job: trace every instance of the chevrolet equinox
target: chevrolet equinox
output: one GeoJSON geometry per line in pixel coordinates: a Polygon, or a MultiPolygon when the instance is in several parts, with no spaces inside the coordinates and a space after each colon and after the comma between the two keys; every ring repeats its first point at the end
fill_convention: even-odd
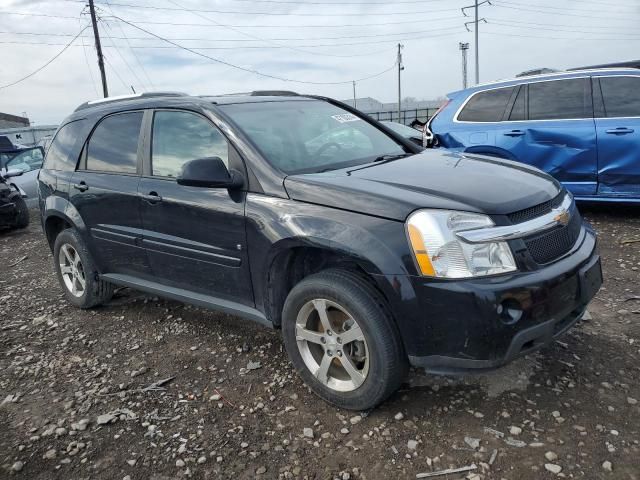
{"type": "Polygon", "coordinates": [[[147,93],[125,98],[109,98],[83,104],[61,124],[48,151],[38,184],[43,228],[53,253],[55,272],[68,301],[81,309],[108,302],[116,285],[244,317],[282,330],[284,344],[296,372],[317,395],[339,407],[360,410],[376,406],[399,387],[410,365],[434,373],[450,373],[495,368],[551,342],[577,322],[603,282],[594,231],[583,222],[572,197],[556,180],[535,168],[506,160],[422,148],[353,108],[328,98],[273,91],[237,95],[196,97],[172,92],[147,93]]]}

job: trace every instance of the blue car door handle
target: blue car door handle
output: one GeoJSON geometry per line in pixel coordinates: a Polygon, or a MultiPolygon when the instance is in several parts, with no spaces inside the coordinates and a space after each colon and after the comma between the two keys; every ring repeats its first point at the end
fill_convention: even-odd
{"type": "Polygon", "coordinates": [[[526,133],[525,132],[521,130],[514,130],[504,133],[505,136],[512,136],[510,137],[522,136],[526,133]]]}
{"type": "Polygon", "coordinates": [[[635,131],[633,129],[625,127],[620,127],[613,129],[609,129],[605,131],[608,134],[615,134],[613,135],[622,134],[627,134],[632,133],[635,131]]]}

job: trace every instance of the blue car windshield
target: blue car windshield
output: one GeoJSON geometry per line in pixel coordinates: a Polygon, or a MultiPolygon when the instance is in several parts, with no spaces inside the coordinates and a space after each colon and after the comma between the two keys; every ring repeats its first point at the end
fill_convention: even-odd
{"type": "Polygon", "coordinates": [[[320,172],[368,163],[379,157],[387,155],[402,155],[406,153],[402,145],[374,126],[352,113],[324,101],[310,99],[306,100],[275,101],[265,102],[229,104],[218,106],[253,142],[271,164],[287,174],[320,172]]]}

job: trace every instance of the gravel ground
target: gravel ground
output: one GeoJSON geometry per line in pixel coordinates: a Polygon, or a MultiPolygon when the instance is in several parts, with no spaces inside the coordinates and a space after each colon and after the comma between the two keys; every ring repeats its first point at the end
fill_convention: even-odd
{"type": "Polygon", "coordinates": [[[338,410],[323,403],[306,389],[288,363],[279,333],[230,316],[146,296],[128,289],[120,290],[109,305],[89,311],[80,311],[65,303],[53,273],[51,256],[34,214],[31,227],[22,232],[0,233],[0,338],[0,478],[129,479],[209,478],[406,479],[424,473],[475,465],[475,470],[436,477],[450,479],[541,479],[562,478],[640,480],[640,242],[626,242],[640,237],[640,209],[590,207],[582,210],[599,232],[606,284],[590,307],[590,315],[556,343],[493,373],[463,378],[434,377],[413,373],[408,384],[376,410],[358,413],[338,410]]]}

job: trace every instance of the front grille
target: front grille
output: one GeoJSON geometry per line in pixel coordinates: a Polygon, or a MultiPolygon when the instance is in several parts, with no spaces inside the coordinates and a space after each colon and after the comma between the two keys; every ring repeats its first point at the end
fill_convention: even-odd
{"type": "Polygon", "coordinates": [[[534,261],[539,264],[544,264],[552,262],[566,253],[571,249],[579,237],[582,221],[580,214],[574,206],[570,211],[571,217],[568,225],[558,227],[538,235],[530,237],[525,237],[524,241],[534,261]]]}
{"type": "Polygon", "coordinates": [[[543,215],[549,212],[553,208],[561,204],[565,194],[562,193],[553,199],[537,205],[521,210],[509,214],[508,217],[512,224],[515,224],[524,222],[543,215]]]}

